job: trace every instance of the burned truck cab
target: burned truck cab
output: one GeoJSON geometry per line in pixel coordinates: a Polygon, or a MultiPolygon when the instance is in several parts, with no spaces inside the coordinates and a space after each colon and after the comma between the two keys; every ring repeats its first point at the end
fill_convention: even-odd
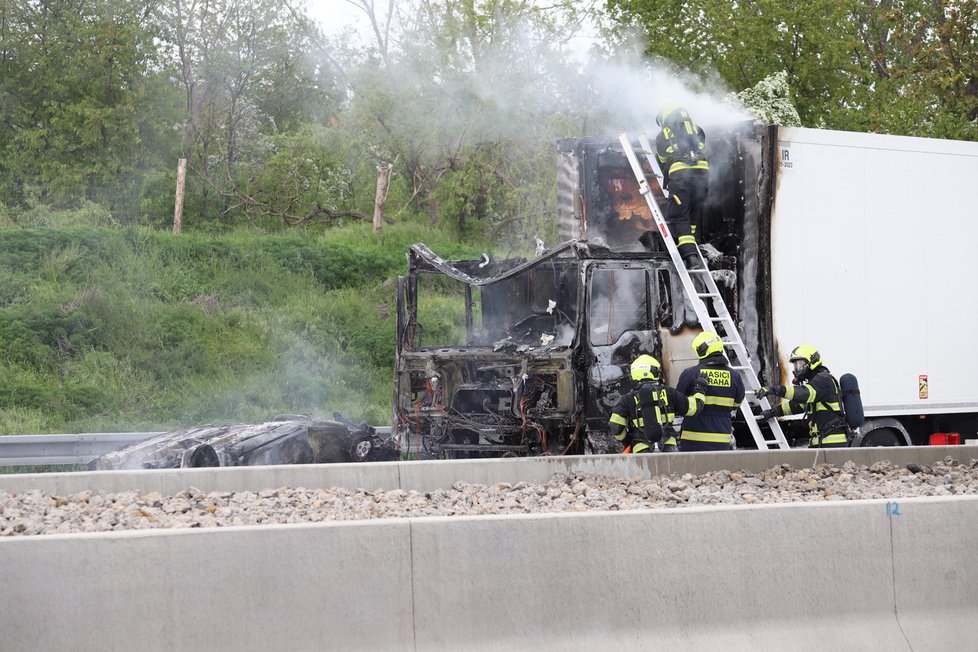
{"type": "MultiPolygon", "coordinates": [[[[407,275],[398,279],[397,334],[393,422],[404,446],[423,459],[617,452],[621,446],[607,435],[609,415],[622,394],[632,388],[629,365],[638,354],[652,354],[662,362],[667,382],[674,384],[682,370],[697,362],[688,344],[700,330],[695,313],[686,301],[679,278],[654,227],[651,212],[616,137],[564,139],[558,142],[558,227],[561,243],[531,259],[494,260],[486,253],[479,260],[445,261],[421,243],[410,247],[407,275]]],[[[713,154],[723,159],[715,174],[721,182],[711,192],[709,217],[701,227],[701,239],[724,247],[709,263],[734,314],[739,300],[753,292],[740,281],[739,245],[744,226],[744,174],[751,174],[745,163],[757,159],[756,152],[745,151],[743,133],[716,139],[713,154]]]]}
{"type": "Polygon", "coordinates": [[[422,457],[464,457],[615,452],[615,442],[604,435],[611,410],[631,384],[628,371],[631,360],[644,352],[662,356],[661,328],[674,322],[674,303],[681,292],[665,255],[651,252],[620,253],[597,243],[570,241],[531,261],[444,261],[421,244],[411,247],[408,275],[399,279],[394,426],[411,451],[422,457]]]}
{"type": "Polygon", "coordinates": [[[570,243],[530,262],[522,260],[493,261],[486,255],[481,260],[446,262],[420,243],[410,248],[408,276],[399,278],[398,286],[394,429],[420,457],[468,457],[554,453],[575,450],[581,440],[576,412],[579,390],[576,384],[574,345],[579,331],[580,269],[574,256],[560,256],[572,250],[570,243]]]}

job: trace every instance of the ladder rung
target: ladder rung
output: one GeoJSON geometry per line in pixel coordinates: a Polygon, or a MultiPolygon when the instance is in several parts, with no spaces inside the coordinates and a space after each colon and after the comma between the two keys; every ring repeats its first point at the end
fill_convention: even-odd
{"type": "Polygon", "coordinates": [[[687,268],[687,272],[690,273],[701,273],[699,274],[707,273],[707,274],[711,272],[712,271],[708,269],[696,268],[687,268]]]}
{"type": "Polygon", "coordinates": [[[696,296],[700,298],[712,297],[719,298],[721,296],[717,293],[708,292],[710,293],[697,293],[696,296]]]}

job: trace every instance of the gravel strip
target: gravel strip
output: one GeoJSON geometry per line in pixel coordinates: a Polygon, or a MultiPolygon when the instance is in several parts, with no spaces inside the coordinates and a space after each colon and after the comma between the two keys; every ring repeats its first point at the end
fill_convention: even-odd
{"type": "Polygon", "coordinates": [[[34,491],[17,494],[0,493],[0,536],[10,536],[168,528],[189,528],[301,523],[384,518],[656,509],[703,505],[719,505],[904,498],[926,496],[978,495],[978,459],[964,465],[949,457],[939,464],[895,467],[884,461],[869,467],[848,462],[840,468],[824,464],[811,468],[794,468],[784,464],[757,474],[744,471],[719,471],[701,475],[661,476],[648,480],[589,474],[555,474],[547,484],[501,483],[490,486],[457,482],[450,488],[426,492],[288,488],[268,489],[257,492],[201,492],[193,487],[171,496],[133,491],[102,494],[87,491],[61,496],[34,491]]]}

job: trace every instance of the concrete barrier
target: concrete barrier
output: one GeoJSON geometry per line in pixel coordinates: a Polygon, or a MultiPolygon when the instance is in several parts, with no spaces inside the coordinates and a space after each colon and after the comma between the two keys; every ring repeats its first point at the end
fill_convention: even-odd
{"type": "Polygon", "coordinates": [[[254,650],[393,649],[416,650],[608,649],[627,650],[974,650],[978,600],[978,566],[969,562],[978,546],[978,497],[908,499],[895,504],[884,500],[491,517],[426,518],[306,525],[30,537],[0,540],[0,635],[4,650],[254,650]]]}
{"type": "Polygon", "coordinates": [[[978,457],[978,449],[964,446],[931,447],[927,446],[813,450],[796,449],[785,451],[735,451],[718,453],[570,456],[504,459],[239,467],[188,469],[22,474],[0,474],[0,491],[21,492],[35,489],[54,494],[69,494],[84,490],[107,492],[134,490],[173,494],[192,486],[203,491],[253,491],[284,486],[318,488],[431,490],[450,487],[457,481],[488,485],[500,482],[547,482],[554,473],[595,473],[615,476],[648,478],[660,475],[692,473],[697,474],[724,469],[758,472],[779,464],[801,467],[829,463],[840,466],[849,460],[865,465],[887,460],[895,465],[932,463],[951,456],[965,463],[978,457]]]}
{"type": "Polygon", "coordinates": [[[83,535],[55,535],[0,540],[0,648],[8,652],[19,650],[117,650],[146,652],[156,650],[338,650],[410,648],[412,637],[410,522],[399,520],[315,525],[250,527],[204,530],[182,530],[83,535]]]}
{"type": "Polygon", "coordinates": [[[898,514],[890,518],[893,551],[892,556],[895,580],[893,588],[901,627],[913,645],[913,651],[978,650],[978,570],[973,558],[978,548],[978,499],[943,501],[932,499],[901,500],[896,506],[898,514]]]}

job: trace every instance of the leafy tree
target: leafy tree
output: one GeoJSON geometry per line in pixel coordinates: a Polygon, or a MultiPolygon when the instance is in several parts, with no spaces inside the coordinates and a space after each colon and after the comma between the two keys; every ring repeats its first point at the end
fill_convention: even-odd
{"type": "Polygon", "coordinates": [[[900,82],[900,103],[880,121],[895,130],[912,135],[972,140],[978,140],[978,2],[974,0],[948,0],[944,2],[928,3],[917,11],[902,2],[884,15],[892,33],[891,40],[902,55],[890,64],[889,73],[900,82]]]}
{"type": "Polygon", "coordinates": [[[715,70],[727,85],[733,88],[747,88],[772,75],[784,70],[793,93],[792,99],[804,124],[843,127],[859,120],[858,114],[865,106],[869,92],[867,71],[858,65],[852,53],[861,47],[859,33],[852,17],[857,3],[819,0],[803,4],[766,0],[735,2],[728,0],[608,0],[609,14],[615,22],[610,36],[619,38],[635,27],[642,31],[647,43],[646,52],[703,76],[715,70]]]}
{"type": "Polygon", "coordinates": [[[572,2],[559,2],[545,10],[529,0],[420,0],[412,4],[392,3],[386,16],[373,15],[373,2],[358,2],[370,16],[377,41],[350,78],[353,95],[349,116],[360,140],[378,163],[396,163],[390,204],[429,210],[433,221],[450,219],[463,236],[507,226],[506,232],[520,238],[527,234],[510,227],[532,224],[525,216],[544,216],[553,211],[554,140],[561,134],[556,128],[566,113],[573,111],[566,88],[581,83],[570,57],[563,50],[568,38],[579,31],[572,2]]]}
{"type": "Polygon", "coordinates": [[[308,124],[291,131],[282,133],[270,139],[272,153],[265,158],[255,161],[244,169],[237,195],[245,200],[240,209],[256,223],[270,216],[287,226],[303,223],[325,215],[333,218],[352,217],[367,219],[367,215],[356,212],[353,200],[354,180],[353,173],[341,156],[345,151],[340,141],[341,132],[316,125],[308,124]]]}
{"type": "Polygon", "coordinates": [[[274,146],[270,138],[281,131],[298,126],[307,119],[306,111],[320,104],[324,88],[330,80],[305,57],[319,37],[308,19],[291,4],[272,0],[172,0],[161,7],[161,28],[165,42],[171,48],[185,99],[183,154],[188,160],[195,191],[187,201],[197,210],[213,216],[215,212],[228,222],[248,199],[239,193],[241,168],[263,160],[274,146]]]}
{"type": "Polygon", "coordinates": [[[144,20],[152,3],[123,0],[33,0],[0,3],[0,177],[5,203],[22,205],[31,200],[63,205],[83,199],[103,200],[102,188],[115,187],[117,179],[134,171],[145,157],[144,138],[159,131],[153,84],[157,63],[154,35],[144,20]]]}
{"type": "Polygon", "coordinates": [[[646,53],[703,75],[714,69],[731,88],[748,88],[775,73],[784,71],[803,125],[856,130],[883,130],[898,133],[975,139],[975,97],[978,86],[975,75],[978,52],[975,0],[850,0],[846,2],[823,0],[802,4],[784,3],[773,0],[734,2],[730,0],[609,0],[610,38],[616,43],[636,27],[647,39],[646,53]]]}

